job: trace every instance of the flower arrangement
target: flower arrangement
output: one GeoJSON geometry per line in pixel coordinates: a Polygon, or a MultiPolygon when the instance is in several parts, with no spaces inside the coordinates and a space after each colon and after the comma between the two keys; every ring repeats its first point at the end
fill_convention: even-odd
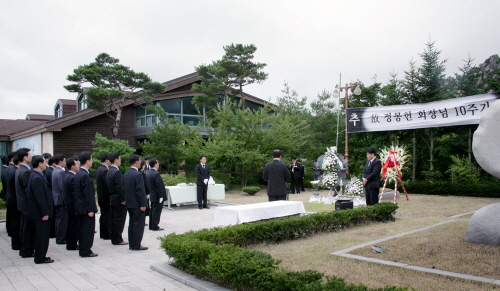
{"type": "Polygon", "coordinates": [[[327,151],[324,156],[323,162],[322,165],[322,170],[325,172],[338,172],[336,171],[340,168],[339,161],[338,157],[333,152],[329,151],[327,151]]]}
{"type": "Polygon", "coordinates": [[[358,178],[354,177],[355,178],[352,178],[350,182],[346,185],[346,189],[345,193],[349,196],[359,196],[363,194],[364,192],[364,188],[362,180],[358,178]]]}
{"type": "Polygon", "coordinates": [[[338,180],[338,175],[336,171],[332,171],[324,174],[321,182],[323,186],[324,186],[330,189],[334,187],[337,184],[338,180]]]}
{"type": "Polygon", "coordinates": [[[392,145],[391,147],[385,148],[380,151],[380,159],[383,165],[388,164],[393,167],[387,167],[386,177],[387,177],[389,183],[396,180],[398,176],[398,171],[396,167],[399,169],[400,174],[405,167],[405,165],[409,159],[409,155],[406,152],[405,147],[396,146],[392,145]],[[395,153],[391,157],[391,152],[395,153]],[[396,161],[391,160],[395,157],[396,161]],[[389,162],[388,160],[389,157],[389,162]]]}

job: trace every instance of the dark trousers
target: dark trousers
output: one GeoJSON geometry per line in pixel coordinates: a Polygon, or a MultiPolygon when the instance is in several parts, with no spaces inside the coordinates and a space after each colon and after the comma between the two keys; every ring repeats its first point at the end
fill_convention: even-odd
{"type": "Polygon", "coordinates": [[[268,196],[269,202],[282,200],[286,200],[286,196],[288,195],[270,195],[268,196]]]}
{"type": "Polygon", "coordinates": [[[68,212],[68,222],[67,226],[66,239],[67,243],[66,248],[69,250],[75,250],[78,245],[79,238],[80,234],[80,229],[79,216],[77,215],[73,212],[68,212]]]}
{"type": "Polygon", "coordinates": [[[12,225],[14,213],[18,211],[17,206],[16,204],[15,207],[9,207],[7,204],[6,215],[6,228],[8,236],[12,237],[12,225]]]}
{"type": "Polygon", "coordinates": [[[24,257],[28,257],[33,255],[35,246],[35,230],[34,221],[29,219],[26,211],[26,213],[21,212],[20,229],[20,233],[21,247],[19,253],[20,256],[24,257]]]}
{"type": "Polygon", "coordinates": [[[20,250],[21,246],[21,240],[20,236],[21,228],[20,229],[21,222],[21,218],[22,212],[16,209],[12,209],[9,211],[13,213],[10,214],[10,226],[12,234],[11,237],[11,246],[13,250],[20,250]]]}
{"type": "Polygon", "coordinates": [[[294,194],[295,194],[295,191],[297,191],[297,193],[300,193],[300,182],[301,178],[299,177],[295,177],[292,173],[291,182],[291,193],[294,194]]]}
{"type": "Polygon", "coordinates": [[[34,263],[44,263],[46,255],[48,250],[49,244],[50,229],[51,225],[50,219],[45,221],[40,219],[38,220],[33,220],[30,222],[34,225],[35,233],[34,235],[35,239],[35,252],[34,263]]]}
{"type": "Polygon", "coordinates": [[[150,219],[150,221],[149,225],[151,230],[154,230],[159,229],[159,224],[161,216],[163,205],[163,203],[155,202],[151,202],[150,219]]]}
{"type": "Polygon", "coordinates": [[[111,230],[111,240],[112,244],[117,244],[123,242],[122,234],[124,229],[125,221],[126,221],[127,207],[124,205],[120,204],[118,205],[112,205],[111,208],[112,223],[111,230]]]}
{"type": "MultiPolygon", "coordinates": [[[[68,225],[68,214],[64,206],[60,205],[54,207],[55,209],[55,225],[56,239],[56,243],[61,244],[63,244],[66,240],[66,236],[68,225]]],[[[50,231],[49,234],[50,236],[50,231]]]]}
{"type": "Polygon", "coordinates": [[[100,237],[102,239],[111,239],[111,228],[112,222],[111,209],[111,205],[107,202],[99,202],[100,210],[99,227],[100,237]]]}
{"type": "Polygon", "coordinates": [[[207,195],[208,185],[197,185],[197,195],[198,207],[202,207],[207,206],[207,195]]]}
{"type": "Polygon", "coordinates": [[[365,188],[365,192],[366,204],[369,205],[374,205],[378,203],[379,199],[379,188],[365,188]]]}
{"type": "Polygon", "coordinates": [[[137,208],[128,208],[129,218],[128,236],[129,238],[129,247],[133,249],[138,249],[141,245],[143,237],[145,224],[145,212],[137,208]]]}
{"type": "Polygon", "coordinates": [[[94,239],[95,223],[95,216],[89,218],[88,214],[80,214],[79,217],[80,232],[79,251],[79,256],[86,257],[92,253],[91,247],[92,249],[94,239]]]}
{"type": "MultiPolygon", "coordinates": [[[[55,223],[56,219],[49,219],[50,223],[51,221],[50,236],[48,237],[52,238],[55,238],[56,236],[55,223]]],[[[55,208],[54,206],[52,216],[50,216],[54,218],[56,217],[55,208]]]]}

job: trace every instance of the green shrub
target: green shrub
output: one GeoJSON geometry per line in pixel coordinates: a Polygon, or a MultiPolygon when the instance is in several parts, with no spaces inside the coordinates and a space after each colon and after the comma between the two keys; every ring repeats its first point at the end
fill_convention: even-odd
{"type": "Polygon", "coordinates": [[[0,209],[2,209],[6,208],[6,201],[5,201],[2,199],[0,199],[0,209]]]}
{"type": "Polygon", "coordinates": [[[167,186],[174,186],[180,183],[187,183],[187,179],[185,175],[183,174],[174,175],[170,174],[162,174],[160,175],[166,187],[167,186]]]}
{"type": "MultiPolygon", "coordinates": [[[[209,279],[223,286],[236,290],[257,290],[261,291],[272,290],[284,291],[321,290],[370,290],[365,285],[348,285],[341,279],[333,277],[326,277],[326,283],[322,284],[324,274],[316,271],[310,270],[299,272],[288,271],[278,266],[281,262],[272,258],[269,254],[248,250],[241,247],[252,244],[266,242],[276,242],[302,238],[321,232],[331,231],[351,226],[363,222],[380,219],[385,216],[394,214],[398,206],[392,203],[385,202],[372,206],[354,209],[313,214],[301,217],[297,216],[284,217],[264,221],[260,221],[220,228],[204,229],[197,231],[190,231],[183,234],[170,234],[160,238],[162,247],[167,255],[175,260],[174,266],[194,274],[202,278],[209,279]]],[[[381,290],[407,290],[407,288],[389,287],[381,290]]]]}
{"type": "Polygon", "coordinates": [[[232,175],[230,173],[226,173],[218,170],[210,170],[210,173],[213,178],[217,184],[223,184],[226,186],[225,187],[226,192],[229,188],[231,184],[232,179],[232,175]]]}
{"type": "MultiPolygon", "coordinates": [[[[500,183],[494,181],[490,182],[476,183],[452,183],[445,181],[420,181],[416,182],[406,181],[405,186],[408,193],[417,194],[442,195],[460,196],[479,197],[500,198],[500,183]]],[[[403,190],[399,188],[401,192],[403,190]]]]}
{"type": "Polygon", "coordinates": [[[246,186],[248,187],[244,187],[243,186],[242,191],[250,195],[253,195],[257,193],[260,189],[260,187],[256,186],[246,186]]]}

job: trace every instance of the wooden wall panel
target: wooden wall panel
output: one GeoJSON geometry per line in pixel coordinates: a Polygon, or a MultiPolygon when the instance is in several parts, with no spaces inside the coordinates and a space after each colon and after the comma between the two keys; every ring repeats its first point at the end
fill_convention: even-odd
{"type": "MultiPolygon", "coordinates": [[[[92,152],[92,141],[94,141],[96,132],[98,132],[104,136],[111,139],[112,138],[111,127],[114,120],[105,114],[103,114],[98,116],[64,128],[60,131],[54,131],[54,154],[59,154],[61,153],[68,157],[76,155],[84,151],[92,152]]],[[[130,105],[125,107],[123,111],[119,130],[118,139],[127,140],[129,141],[129,145],[133,148],[139,149],[140,147],[134,137],[134,132],[135,110],[134,106],[130,105]]]]}

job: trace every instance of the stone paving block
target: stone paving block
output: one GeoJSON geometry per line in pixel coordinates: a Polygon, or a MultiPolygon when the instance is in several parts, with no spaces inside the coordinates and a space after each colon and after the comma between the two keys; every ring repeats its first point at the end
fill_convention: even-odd
{"type": "Polygon", "coordinates": [[[130,283],[121,283],[123,284],[119,284],[115,286],[121,290],[126,291],[141,291],[142,289],[130,283]]]}
{"type": "Polygon", "coordinates": [[[66,279],[62,277],[58,276],[60,277],[53,277],[47,278],[48,281],[59,290],[70,291],[78,291],[78,288],[77,288],[66,279]]]}
{"type": "Polygon", "coordinates": [[[28,291],[37,290],[31,283],[27,281],[22,281],[24,282],[20,282],[13,284],[13,287],[17,290],[28,291]]]}

